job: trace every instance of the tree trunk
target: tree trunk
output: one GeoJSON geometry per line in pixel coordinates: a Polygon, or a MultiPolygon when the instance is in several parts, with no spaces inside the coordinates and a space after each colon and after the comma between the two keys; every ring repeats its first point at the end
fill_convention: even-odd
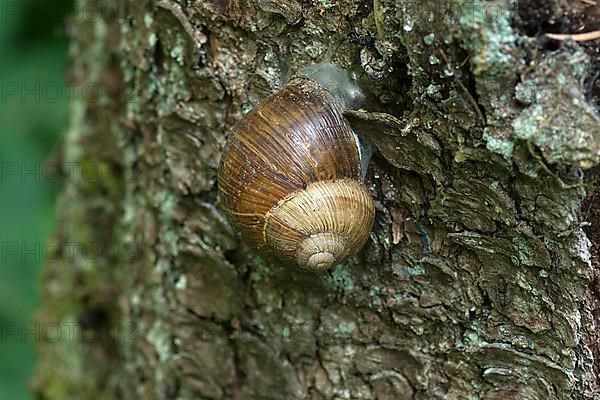
{"type": "MultiPolygon", "coordinates": [[[[40,399],[591,399],[598,398],[598,288],[581,212],[586,191],[581,172],[600,163],[600,120],[597,105],[598,41],[550,40],[545,31],[576,33],[598,29],[598,10],[586,2],[499,1],[345,0],[284,0],[126,1],[100,0],[81,4],[73,22],[72,71],[69,79],[85,90],[73,104],[63,152],[64,164],[78,166],[65,182],[58,208],[59,227],[55,239],[61,245],[44,276],[45,304],[39,318],[42,327],[59,324],[63,334],[40,343],[41,361],[34,384],[40,399]],[[326,60],[354,71],[377,101],[375,111],[395,116],[406,126],[383,123],[375,118],[356,121],[377,147],[365,179],[377,205],[376,223],[368,243],[358,256],[327,273],[315,274],[285,268],[238,243],[218,206],[215,173],[228,130],[249,110],[303,66],[326,60]]],[[[586,202],[590,210],[598,210],[597,199],[586,202]]]]}

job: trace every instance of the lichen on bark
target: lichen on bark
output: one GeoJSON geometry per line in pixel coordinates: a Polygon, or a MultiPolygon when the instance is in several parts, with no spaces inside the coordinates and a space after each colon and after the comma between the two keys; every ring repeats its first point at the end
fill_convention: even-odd
{"type": "MultiPolygon", "coordinates": [[[[100,182],[75,181],[66,183],[59,207],[58,239],[115,246],[127,243],[136,251],[119,258],[107,251],[91,263],[83,257],[60,257],[46,269],[43,321],[77,321],[84,330],[99,332],[136,327],[133,337],[114,336],[93,342],[67,341],[40,344],[41,362],[35,384],[41,398],[363,399],[544,398],[592,399],[599,394],[592,351],[596,337],[587,289],[592,277],[591,258],[579,211],[585,194],[579,170],[600,163],[598,112],[585,87],[599,62],[591,47],[568,42],[553,48],[531,31],[532,17],[522,11],[527,1],[314,1],[127,1],[120,4],[99,0],[97,18],[88,19],[82,9],[75,22],[72,51],[74,80],[98,83],[103,90],[96,102],[74,102],[65,147],[66,160],[97,163],[105,172],[100,182]],[[220,210],[216,190],[216,169],[227,132],[244,113],[304,66],[327,59],[354,72],[376,100],[372,110],[347,115],[377,147],[366,179],[377,205],[376,224],[362,254],[324,274],[310,274],[281,267],[238,242],[220,210]]],[[[560,15],[560,7],[553,3],[552,16],[560,15]]]]}

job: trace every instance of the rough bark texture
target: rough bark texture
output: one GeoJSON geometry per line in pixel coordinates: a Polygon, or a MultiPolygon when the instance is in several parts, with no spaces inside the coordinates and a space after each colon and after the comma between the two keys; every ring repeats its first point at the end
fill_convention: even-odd
{"type": "Polygon", "coordinates": [[[550,42],[542,33],[597,30],[598,10],[594,2],[373,0],[287,0],[125,1],[101,0],[93,17],[86,6],[74,23],[72,81],[97,83],[103,88],[96,100],[74,102],[64,148],[65,161],[99,166],[101,179],[76,178],[65,185],[60,202],[57,241],[80,244],[73,253],[63,250],[47,268],[42,322],[77,322],[85,334],[97,334],[98,340],[67,340],[40,344],[41,361],[35,384],[40,398],[53,399],[195,399],[598,399],[598,296],[598,280],[594,285],[590,243],[582,229],[582,215],[597,218],[597,200],[587,200],[588,214],[579,213],[585,194],[581,172],[600,163],[597,42],[550,42]],[[390,114],[407,124],[399,127],[378,113],[355,120],[377,146],[366,179],[377,205],[376,223],[369,242],[359,256],[325,274],[312,274],[286,269],[250,251],[236,240],[217,205],[216,170],[227,132],[243,114],[301,67],[327,59],[356,72],[378,101],[373,111],[390,114]],[[80,253],[86,244],[103,250],[96,258],[80,253]]]}

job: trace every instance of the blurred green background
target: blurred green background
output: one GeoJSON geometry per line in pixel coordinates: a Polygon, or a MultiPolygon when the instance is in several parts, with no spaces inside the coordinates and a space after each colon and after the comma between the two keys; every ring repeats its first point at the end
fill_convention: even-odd
{"type": "Polygon", "coordinates": [[[49,0],[0,0],[0,130],[0,400],[32,399],[28,385],[35,368],[35,355],[36,337],[32,333],[22,338],[23,328],[34,328],[32,318],[40,302],[39,289],[45,254],[43,248],[54,227],[54,205],[60,182],[54,179],[35,178],[37,173],[22,174],[30,170],[41,170],[56,151],[59,139],[66,126],[70,98],[64,93],[57,96],[56,91],[44,93],[44,88],[64,86],[67,63],[67,41],[68,17],[75,5],[75,1],[49,0]],[[17,86],[17,93],[11,94],[17,86]],[[13,174],[14,166],[18,171],[13,174]],[[11,333],[16,327],[17,333],[11,333]]]}

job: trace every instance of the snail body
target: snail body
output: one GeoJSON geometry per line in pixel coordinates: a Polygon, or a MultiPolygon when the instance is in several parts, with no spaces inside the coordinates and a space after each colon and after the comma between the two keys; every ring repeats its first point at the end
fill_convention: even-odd
{"type": "Polygon", "coordinates": [[[234,227],[249,245],[267,252],[287,264],[295,264],[307,270],[323,270],[341,262],[358,251],[365,243],[372,227],[375,214],[373,200],[362,182],[364,163],[359,140],[343,115],[342,105],[326,88],[306,77],[298,77],[264,100],[245,116],[234,129],[221,157],[218,178],[220,196],[226,215],[234,227]]]}

